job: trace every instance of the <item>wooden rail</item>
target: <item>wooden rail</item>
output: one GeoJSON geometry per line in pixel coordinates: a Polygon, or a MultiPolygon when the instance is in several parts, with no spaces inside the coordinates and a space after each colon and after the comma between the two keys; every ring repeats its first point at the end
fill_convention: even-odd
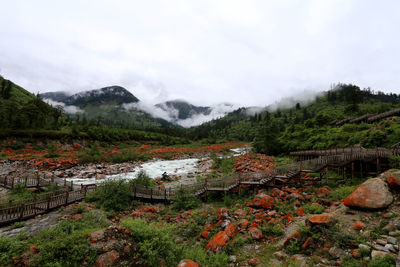
{"type": "Polygon", "coordinates": [[[87,193],[92,191],[96,189],[96,184],[92,185],[82,185],[79,190],[71,191],[57,191],[49,193],[36,195],[34,198],[17,201],[11,201],[0,205],[0,225],[12,223],[17,221],[24,220],[34,217],[37,215],[46,213],[56,208],[73,203],[74,202],[83,199],[87,193]]]}

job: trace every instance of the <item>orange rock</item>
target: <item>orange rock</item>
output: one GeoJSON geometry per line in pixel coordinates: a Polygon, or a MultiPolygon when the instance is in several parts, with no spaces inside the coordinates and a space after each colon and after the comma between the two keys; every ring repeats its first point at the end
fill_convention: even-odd
{"type": "Polygon", "coordinates": [[[76,219],[82,219],[83,218],[81,214],[77,214],[73,217],[76,219]]]}
{"type": "Polygon", "coordinates": [[[256,258],[254,258],[249,260],[248,259],[248,264],[251,266],[256,266],[260,264],[261,264],[260,260],[256,258]]]}
{"type": "Polygon", "coordinates": [[[303,208],[298,208],[300,209],[296,209],[295,212],[298,216],[304,216],[305,214],[305,212],[303,208]]]}
{"type": "Polygon", "coordinates": [[[195,262],[189,259],[183,259],[185,260],[181,260],[178,264],[177,267],[198,267],[199,265],[195,262]]]}
{"type": "Polygon", "coordinates": [[[236,236],[238,232],[238,226],[232,223],[230,224],[226,227],[225,231],[229,238],[232,238],[236,236]]]}
{"type": "Polygon", "coordinates": [[[126,245],[123,250],[125,254],[126,253],[128,253],[132,250],[131,249],[129,245],[126,245]]]}
{"type": "Polygon", "coordinates": [[[30,251],[35,253],[40,251],[40,249],[33,245],[29,247],[31,248],[29,249],[30,251]]]}
{"type": "Polygon", "coordinates": [[[228,243],[229,238],[225,231],[220,231],[214,236],[206,246],[205,249],[210,252],[214,252],[214,253],[222,249],[222,248],[227,246],[227,241],[228,243]]]}
{"type": "Polygon", "coordinates": [[[300,234],[300,232],[296,231],[298,232],[296,232],[287,238],[284,243],[284,246],[288,245],[290,241],[297,238],[300,234]]]}
{"type": "Polygon", "coordinates": [[[209,234],[209,232],[207,231],[203,231],[205,232],[202,232],[201,236],[204,238],[208,238],[209,234]]]}
{"type": "Polygon", "coordinates": [[[311,237],[308,237],[304,243],[303,242],[302,248],[301,246],[302,251],[306,250],[310,244],[312,240],[311,237]]]}
{"type": "Polygon", "coordinates": [[[225,208],[220,208],[217,210],[217,214],[216,216],[217,220],[220,220],[225,219],[229,217],[229,213],[227,209],[225,208]]]}
{"type": "Polygon", "coordinates": [[[378,178],[373,178],[368,180],[363,183],[351,194],[344,200],[344,204],[349,207],[369,209],[379,209],[384,208],[388,206],[392,203],[393,199],[393,195],[389,190],[388,186],[385,182],[378,178]]]}
{"type": "Polygon", "coordinates": [[[247,206],[257,208],[268,209],[272,207],[274,203],[274,199],[270,196],[263,193],[256,195],[252,201],[247,203],[247,206]]]}
{"type": "Polygon", "coordinates": [[[352,256],[356,258],[359,258],[360,257],[359,250],[357,249],[353,249],[352,252],[352,256]]]}
{"type": "Polygon", "coordinates": [[[321,187],[316,194],[317,197],[324,197],[329,195],[330,193],[330,188],[328,187],[321,187]]]}
{"type": "Polygon", "coordinates": [[[245,219],[244,219],[241,225],[242,228],[247,228],[248,224],[249,226],[249,221],[245,219]]]}
{"type": "Polygon", "coordinates": [[[387,180],[387,184],[388,183],[390,187],[395,188],[400,188],[400,177],[394,176],[388,176],[387,180]]]}
{"type": "Polygon", "coordinates": [[[262,231],[256,227],[252,226],[253,227],[250,227],[248,231],[250,236],[255,240],[261,239],[263,236],[262,231]]]}
{"type": "Polygon", "coordinates": [[[332,214],[320,214],[322,215],[318,215],[308,218],[307,223],[313,225],[326,225],[330,224],[333,220],[333,218],[332,214]]]}
{"type": "Polygon", "coordinates": [[[115,264],[119,259],[119,254],[117,251],[113,250],[99,256],[96,261],[96,266],[103,267],[111,266],[115,264]]]}
{"type": "Polygon", "coordinates": [[[361,230],[365,228],[365,224],[359,221],[356,221],[353,226],[352,228],[356,230],[361,230]]]}

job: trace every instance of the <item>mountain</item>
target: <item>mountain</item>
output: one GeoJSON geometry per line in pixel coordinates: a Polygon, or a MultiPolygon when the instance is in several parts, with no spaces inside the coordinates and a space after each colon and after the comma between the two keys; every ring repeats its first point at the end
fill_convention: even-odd
{"type": "Polygon", "coordinates": [[[365,147],[372,148],[379,146],[391,146],[398,143],[400,139],[400,95],[392,93],[374,92],[369,89],[361,89],[357,86],[349,84],[339,84],[336,88],[314,97],[311,102],[303,103],[298,102],[292,108],[285,105],[275,105],[275,109],[265,108],[249,114],[249,109],[239,109],[219,119],[208,122],[189,130],[189,136],[194,139],[227,140],[236,140],[252,142],[254,149],[258,152],[274,155],[300,150],[325,149],[350,146],[360,144],[365,147]],[[383,119],[377,120],[367,119],[376,117],[383,119]]]}
{"type": "Polygon", "coordinates": [[[51,99],[51,100],[64,103],[66,105],[72,105],[80,107],[84,107],[91,104],[98,105],[108,104],[112,104],[119,105],[129,103],[135,103],[139,101],[134,95],[124,88],[120,86],[110,86],[104,88],[86,91],[75,94],[69,96],[64,92],[53,92],[41,94],[38,96],[43,99],[51,99]]]}
{"type": "Polygon", "coordinates": [[[60,112],[44,102],[39,98],[11,81],[0,76],[0,129],[57,129],[59,120],[61,116],[60,112]]]}
{"type": "Polygon", "coordinates": [[[211,107],[195,106],[185,101],[179,100],[176,100],[172,101],[168,101],[154,105],[157,107],[165,111],[170,113],[171,118],[175,121],[181,120],[185,120],[194,116],[201,114],[205,115],[209,115],[211,113],[212,109],[211,107]]]}

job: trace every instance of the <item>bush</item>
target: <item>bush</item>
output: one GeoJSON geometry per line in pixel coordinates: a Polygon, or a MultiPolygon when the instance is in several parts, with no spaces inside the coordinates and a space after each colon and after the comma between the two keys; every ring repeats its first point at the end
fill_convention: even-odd
{"type": "Polygon", "coordinates": [[[324,211],[324,207],[321,205],[317,203],[311,203],[313,204],[308,204],[303,206],[305,212],[311,214],[320,214],[324,211]]]}
{"type": "Polygon", "coordinates": [[[184,210],[192,209],[198,207],[200,204],[200,200],[196,198],[193,194],[191,194],[184,189],[185,188],[180,188],[177,192],[175,196],[173,205],[173,209],[177,211],[184,210]]]}
{"type": "Polygon", "coordinates": [[[139,154],[135,152],[129,151],[130,152],[119,153],[112,156],[111,161],[114,163],[121,163],[131,161],[147,160],[148,158],[149,157],[143,154],[139,154]]]}
{"type": "Polygon", "coordinates": [[[282,235],[284,234],[284,230],[278,225],[271,225],[268,224],[261,226],[260,229],[263,233],[264,235],[269,236],[277,237],[282,235]]]}
{"type": "Polygon", "coordinates": [[[376,258],[369,262],[368,267],[393,267],[396,265],[396,261],[394,257],[389,255],[384,256],[386,257],[380,258],[376,258]]]}
{"type": "Polygon", "coordinates": [[[28,249],[28,244],[26,240],[26,237],[22,236],[18,236],[17,238],[11,238],[4,236],[0,236],[0,266],[11,266],[12,264],[12,258],[15,256],[21,255],[22,253],[28,249]]]}
{"type": "Polygon", "coordinates": [[[145,171],[141,170],[137,175],[136,178],[131,180],[130,183],[139,185],[146,186],[151,187],[149,186],[154,186],[153,179],[152,179],[147,175],[145,171]]]}
{"type": "Polygon", "coordinates": [[[391,156],[389,159],[390,168],[396,169],[400,169],[400,156],[391,156]]]}
{"type": "Polygon", "coordinates": [[[161,257],[164,260],[167,266],[176,266],[181,258],[183,249],[177,245],[176,245],[174,236],[175,228],[174,226],[168,225],[160,227],[160,226],[152,223],[148,223],[142,219],[135,219],[130,218],[121,220],[121,225],[131,230],[131,236],[133,240],[138,243],[140,258],[138,263],[150,266],[159,266],[161,257]]]}
{"type": "Polygon", "coordinates": [[[83,153],[78,154],[78,160],[80,164],[83,164],[95,162],[100,162],[102,161],[102,157],[101,152],[98,147],[98,143],[94,143],[94,144],[89,145],[89,147],[82,152],[83,153]]]}
{"type": "Polygon", "coordinates": [[[183,258],[191,259],[192,260],[199,264],[199,266],[204,266],[223,267],[228,266],[228,264],[229,256],[224,252],[219,252],[215,254],[213,253],[208,254],[203,247],[202,247],[198,245],[197,246],[189,248],[185,248],[183,252],[183,258]]]}
{"type": "Polygon", "coordinates": [[[23,183],[18,183],[14,185],[14,186],[10,191],[9,199],[12,200],[20,200],[33,198],[34,194],[33,192],[27,189],[23,183]]]}
{"type": "Polygon", "coordinates": [[[49,158],[57,157],[59,154],[57,152],[57,143],[55,142],[51,142],[47,147],[47,152],[44,156],[44,157],[49,158]]]}
{"type": "Polygon", "coordinates": [[[84,199],[89,202],[93,202],[99,207],[108,211],[121,211],[125,209],[130,207],[132,203],[131,195],[132,191],[131,188],[131,184],[125,180],[106,180],[99,185],[96,190],[88,194],[84,199]]]}
{"type": "Polygon", "coordinates": [[[26,222],[24,221],[20,221],[22,222],[16,222],[13,224],[14,228],[21,228],[25,226],[26,222]]]}
{"type": "Polygon", "coordinates": [[[336,201],[341,200],[345,198],[351,194],[357,187],[358,186],[342,186],[338,188],[337,188],[331,192],[330,196],[329,197],[332,201],[336,201]]]}

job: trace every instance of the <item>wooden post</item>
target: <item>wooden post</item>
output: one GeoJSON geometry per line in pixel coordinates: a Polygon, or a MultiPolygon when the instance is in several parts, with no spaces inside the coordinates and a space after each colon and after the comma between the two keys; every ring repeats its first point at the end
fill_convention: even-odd
{"type": "Polygon", "coordinates": [[[69,204],[68,203],[69,191],[68,193],[68,191],[66,192],[65,205],[69,204]]]}
{"type": "Polygon", "coordinates": [[[23,214],[25,209],[25,205],[23,204],[22,203],[21,208],[20,219],[22,219],[23,218],[23,214]]]}
{"type": "Polygon", "coordinates": [[[36,179],[37,179],[36,183],[36,187],[39,187],[40,185],[40,178],[38,172],[37,175],[36,179]]]}
{"type": "Polygon", "coordinates": [[[50,209],[51,195],[49,195],[47,202],[47,206],[46,210],[49,210],[50,209]]]}
{"type": "Polygon", "coordinates": [[[377,168],[376,167],[377,176],[380,172],[380,161],[378,156],[376,160],[377,168]]]}
{"type": "Polygon", "coordinates": [[[327,164],[326,171],[326,184],[328,184],[329,170],[329,168],[327,164]]]}
{"type": "Polygon", "coordinates": [[[345,182],[346,177],[345,179],[345,171],[346,169],[343,165],[342,170],[342,178],[345,182]]]}
{"type": "Polygon", "coordinates": [[[354,160],[351,164],[352,177],[352,181],[354,178],[354,166],[355,168],[354,164],[354,160]]]}
{"type": "Polygon", "coordinates": [[[167,201],[167,192],[166,194],[167,191],[165,187],[164,189],[164,198],[166,203],[167,201]]]}
{"type": "Polygon", "coordinates": [[[360,163],[360,177],[363,178],[363,165],[361,160],[360,163]]]}
{"type": "Polygon", "coordinates": [[[11,185],[12,190],[14,187],[14,180],[16,179],[12,178],[11,185]]]}
{"type": "Polygon", "coordinates": [[[25,179],[24,184],[25,182],[25,187],[27,187],[27,181],[28,177],[26,175],[25,179]]]}
{"type": "Polygon", "coordinates": [[[152,195],[153,191],[152,187],[150,190],[150,194],[151,200],[153,200],[153,196],[152,195]]]}
{"type": "Polygon", "coordinates": [[[37,195],[35,194],[34,193],[33,201],[34,215],[36,215],[36,210],[37,212],[36,207],[37,195]]]}
{"type": "Polygon", "coordinates": [[[66,178],[64,178],[64,186],[66,186],[66,178]]]}

